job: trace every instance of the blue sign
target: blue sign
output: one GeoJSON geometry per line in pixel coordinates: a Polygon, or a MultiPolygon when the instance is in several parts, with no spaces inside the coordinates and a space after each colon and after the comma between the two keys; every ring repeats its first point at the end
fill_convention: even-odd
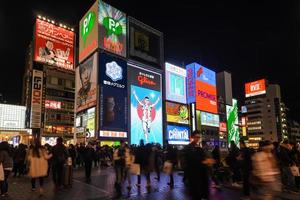
{"type": "Polygon", "coordinates": [[[189,127],[182,126],[168,125],[167,126],[167,134],[166,138],[167,138],[169,144],[189,144],[189,127]]]}
{"type": "Polygon", "coordinates": [[[203,82],[211,85],[216,86],[216,73],[213,71],[204,67],[197,63],[195,63],[191,64],[195,66],[195,70],[196,80],[201,81],[203,82]]]}
{"type": "Polygon", "coordinates": [[[127,86],[127,64],[124,60],[111,56],[101,52],[99,61],[100,65],[99,75],[100,79],[100,85],[105,85],[111,87],[122,89],[125,89],[127,86]]]}
{"type": "Polygon", "coordinates": [[[187,74],[187,87],[186,85],[187,91],[187,101],[190,105],[190,103],[195,103],[196,99],[196,95],[195,78],[195,69],[194,64],[190,64],[186,66],[187,74]]]}

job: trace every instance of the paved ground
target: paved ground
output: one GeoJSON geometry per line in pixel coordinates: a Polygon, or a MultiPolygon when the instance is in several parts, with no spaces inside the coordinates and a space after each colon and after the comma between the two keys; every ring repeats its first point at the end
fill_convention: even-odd
{"type": "MultiPolygon", "coordinates": [[[[42,200],[59,199],[70,200],[107,200],[114,199],[114,178],[115,180],[113,169],[109,168],[106,169],[94,168],[92,174],[92,179],[91,183],[85,183],[84,173],[83,169],[75,170],[74,175],[74,179],[72,188],[62,190],[58,192],[54,192],[51,178],[47,178],[44,187],[45,191],[43,196],[40,196],[38,190],[32,193],[31,188],[30,181],[27,177],[17,178],[9,178],[9,196],[1,199],[14,200],[33,200],[37,199],[42,200]]],[[[175,178],[175,187],[172,189],[167,186],[168,176],[162,174],[161,181],[157,182],[153,173],[151,177],[152,185],[151,190],[147,190],[145,186],[145,177],[142,177],[142,184],[140,189],[133,184],[133,186],[130,192],[126,189],[126,184],[123,188],[123,197],[120,199],[144,200],[148,199],[181,200],[190,200],[184,188],[182,181],[182,177],[176,173],[175,178]]],[[[211,200],[238,200],[241,196],[241,190],[226,187],[219,190],[211,189],[211,200]]],[[[281,199],[300,199],[300,197],[294,194],[284,193],[281,199]]],[[[132,177],[132,183],[136,183],[136,177],[132,177]]]]}

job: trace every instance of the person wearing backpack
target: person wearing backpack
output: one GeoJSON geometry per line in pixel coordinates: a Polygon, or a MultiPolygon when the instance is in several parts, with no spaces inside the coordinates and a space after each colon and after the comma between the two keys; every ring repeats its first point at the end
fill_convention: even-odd
{"type": "Polygon", "coordinates": [[[63,143],[63,139],[60,137],[58,138],[57,139],[57,143],[52,149],[52,156],[53,154],[52,161],[52,165],[53,181],[55,186],[55,190],[57,190],[62,189],[63,179],[63,177],[64,165],[68,157],[68,153],[66,148],[63,143]]]}

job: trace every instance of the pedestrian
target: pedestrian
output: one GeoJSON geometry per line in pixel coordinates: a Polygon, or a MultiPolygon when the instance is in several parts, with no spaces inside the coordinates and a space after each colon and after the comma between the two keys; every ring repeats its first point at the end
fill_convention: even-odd
{"type": "Polygon", "coordinates": [[[87,146],[85,148],[83,152],[83,158],[85,166],[85,174],[86,180],[88,183],[91,182],[91,176],[92,164],[95,156],[95,152],[93,147],[90,141],[87,146]]]}
{"type": "Polygon", "coordinates": [[[35,139],[35,141],[33,146],[28,152],[27,157],[27,161],[29,164],[29,172],[28,174],[30,178],[31,176],[31,181],[32,191],[36,191],[36,179],[40,179],[39,180],[40,189],[39,189],[41,196],[43,193],[43,189],[44,179],[47,175],[48,169],[48,161],[52,156],[51,154],[49,155],[44,147],[41,146],[39,139],[35,139]]]}
{"type": "Polygon", "coordinates": [[[55,189],[56,191],[62,189],[64,169],[64,165],[66,162],[68,157],[68,153],[66,148],[63,143],[63,139],[60,137],[57,138],[57,143],[52,149],[52,156],[53,154],[52,161],[52,166],[53,180],[55,187],[55,189]]]}
{"type": "Polygon", "coordinates": [[[216,189],[217,187],[218,189],[220,184],[220,180],[221,178],[219,177],[220,173],[219,175],[219,170],[221,166],[221,160],[220,149],[218,145],[216,145],[213,150],[212,153],[212,157],[215,161],[215,163],[212,168],[212,180],[214,181],[216,189]]]}
{"type": "Polygon", "coordinates": [[[280,170],[279,170],[274,154],[271,152],[274,148],[273,144],[269,141],[264,141],[259,143],[260,145],[260,150],[252,156],[252,161],[253,163],[252,168],[252,173],[251,180],[253,191],[250,199],[261,200],[271,200],[275,198],[277,193],[281,192],[280,170]]]}
{"type": "Polygon", "coordinates": [[[26,156],[26,152],[25,145],[23,144],[19,144],[19,145],[15,151],[14,154],[14,177],[18,176],[19,178],[22,174],[23,176],[24,170],[24,165],[26,156]]]}
{"type": "Polygon", "coordinates": [[[2,165],[4,173],[4,180],[0,182],[1,192],[1,196],[7,196],[8,192],[8,179],[9,175],[11,172],[13,168],[13,160],[11,155],[9,154],[11,153],[9,145],[6,141],[4,141],[0,143],[0,162],[2,165]]]}
{"type": "Polygon", "coordinates": [[[188,145],[187,145],[185,150],[186,154],[186,168],[185,175],[188,182],[188,186],[191,197],[195,200],[205,199],[209,199],[209,178],[208,173],[207,166],[211,165],[214,163],[213,159],[209,158],[207,158],[204,150],[200,147],[199,143],[201,139],[201,135],[200,131],[196,130],[192,133],[192,142],[188,145]]]}
{"type": "Polygon", "coordinates": [[[167,144],[166,151],[165,150],[166,157],[165,161],[171,163],[171,168],[169,173],[170,181],[169,180],[168,184],[172,189],[174,186],[174,179],[173,172],[174,168],[177,163],[177,149],[172,146],[173,145],[167,144]]]}
{"type": "Polygon", "coordinates": [[[234,141],[231,141],[229,151],[229,153],[226,159],[226,161],[230,168],[232,173],[232,186],[235,187],[241,188],[242,186],[238,183],[241,181],[240,164],[237,158],[240,156],[240,151],[238,147],[237,146],[234,141]]]}
{"type": "Polygon", "coordinates": [[[125,163],[126,167],[125,172],[125,178],[127,177],[128,184],[127,189],[130,190],[131,190],[131,175],[130,170],[133,163],[134,165],[135,159],[135,155],[134,157],[132,148],[128,148],[130,147],[126,144],[125,159],[125,163]]]}
{"type": "Polygon", "coordinates": [[[70,144],[68,150],[69,156],[71,157],[72,161],[72,165],[75,169],[76,165],[76,150],[73,144],[70,144]]]}

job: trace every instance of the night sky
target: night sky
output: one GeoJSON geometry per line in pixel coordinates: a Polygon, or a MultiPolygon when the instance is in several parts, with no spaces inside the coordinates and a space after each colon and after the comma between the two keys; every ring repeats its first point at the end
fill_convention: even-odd
{"type": "MultiPolygon", "coordinates": [[[[167,1],[107,0],[106,2],[151,26],[163,32],[165,41],[165,60],[180,65],[195,61],[217,72],[224,70],[232,72],[234,96],[243,99],[245,82],[267,77],[270,83],[277,83],[281,85],[283,99],[291,110],[291,116],[300,122],[300,105],[297,97],[300,90],[299,78],[300,56],[300,2],[296,0],[282,1],[219,1],[173,1],[169,3],[160,4],[167,1]]],[[[0,7],[0,56],[1,60],[0,91],[8,103],[16,103],[21,102],[22,88],[22,77],[24,70],[26,49],[32,37],[35,15],[40,14],[48,16],[53,19],[70,25],[78,32],[78,25],[81,18],[93,3],[93,0],[64,1],[60,0],[13,1],[5,0],[0,7]]]]}

